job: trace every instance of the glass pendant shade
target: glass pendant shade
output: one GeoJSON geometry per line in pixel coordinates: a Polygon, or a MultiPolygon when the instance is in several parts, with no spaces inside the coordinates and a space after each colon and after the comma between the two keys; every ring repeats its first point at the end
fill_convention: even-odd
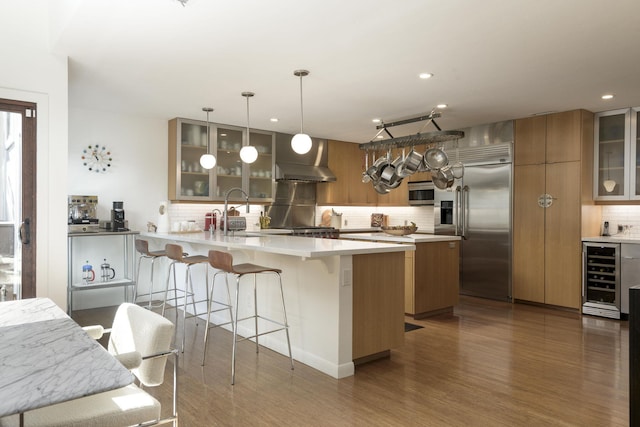
{"type": "Polygon", "coordinates": [[[293,150],[298,154],[305,154],[309,152],[312,146],[312,141],[309,135],[303,133],[299,133],[294,135],[291,141],[291,145],[293,150]]]}
{"type": "Polygon", "coordinates": [[[211,154],[205,154],[200,157],[200,162],[201,166],[205,169],[212,169],[216,164],[216,157],[211,154]]]}
{"type": "Polygon", "coordinates": [[[305,134],[303,130],[303,105],[302,82],[302,78],[310,73],[308,70],[295,70],[294,75],[300,78],[300,115],[301,119],[300,124],[300,133],[294,135],[291,141],[291,146],[294,151],[298,154],[305,154],[309,152],[312,146],[312,141],[309,135],[305,134]]]}
{"type": "Polygon", "coordinates": [[[256,161],[258,156],[258,152],[255,146],[244,146],[240,151],[240,156],[241,160],[245,163],[252,163],[256,161]]]}
{"type": "Polygon", "coordinates": [[[605,190],[610,193],[611,192],[613,191],[616,185],[616,181],[614,180],[605,180],[603,183],[605,190]]]}
{"type": "Polygon", "coordinates": [[[207,129],[206,127],[207,133],[207,150],[206,154],[202,155],[200,158],[200,165],[205,169],[212,169],[216,164],[216,157],[210,153],[210,134],[209,117],[209,113],[214,109],[209,107],[203,107],[202,110],[206,112],[207,124],[206,122],[207,129]]]}

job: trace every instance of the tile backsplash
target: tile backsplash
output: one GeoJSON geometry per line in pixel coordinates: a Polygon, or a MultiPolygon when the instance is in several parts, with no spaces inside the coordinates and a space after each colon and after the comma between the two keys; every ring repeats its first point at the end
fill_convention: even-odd
{"type": "Polygon", "coordinates": [[[618,233],[618,225],[628,226],[628,235],[633,236],[640,236],[640,206],[630,205],[604,205],[602,208],[602,219],[609,222],[609,228],[611,236],[618,233]]]}
{"type": "MultiPolygon", "coordinates": [[[[338,213],[342,213],[342,229],[350,229],[367,228],[371,227],[371,213],[381,213],[389,216],[389,225],[402,225],[415,222],[419,231],[432,233],[434,228],[433,207],[365,207],[343,206],[316,206],[316,225],[320,224],[322,212],[333,209],[338,213]]],[[[194,220],[200,229],[204,229],[205,214],[217,208],[223,210],[224,204],[195,204],[177,203],[168,205],[170,221],[175,222],[194,220]]],[[[247,230],[259,230],[259,213],[265,208],[260,205],[250,205],[250,213],[246,213],[244,205],[238,206],[234,204],[242,216],[247,217],[247,230]]],[[[148,220],[158,225],[158,218],[148,220]]]]}

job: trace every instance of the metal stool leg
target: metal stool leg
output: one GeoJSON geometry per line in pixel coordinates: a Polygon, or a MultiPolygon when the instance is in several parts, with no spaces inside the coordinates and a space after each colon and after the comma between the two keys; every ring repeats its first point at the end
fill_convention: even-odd
{"type": "Polygon", "coordinates": [[[240,278],[241,277],[237,276],[236,281],[236,287],[235,308],[235,312],[233,334],[232,359],[232,371],[231,369],[232,379],[231,384],[234,385],[235,381],[235,359],[237,343],[238,308],[239,306],[239,286],[240,278]]]}
{"type": "Polygon", "coordinates": [[[286,335],[289,355],[292,370],[294,369],[294,365],[292,356],[289,332],[288,328],[289,328],[288,322],[285,305],[284,295],[281,276],[279,273],[275,273],[278,277],[280,284],[280,290],[282,302],[284,321],[286,335]]]}
{"type": "Polygon", "coordinates": [[[255,333],[256,353],[259,353],[259,342],[258,321],[258,311],[257,306],[258,308],[257,291],[257,274],[253,274],[254,282],[254,313],[255,333]]]}

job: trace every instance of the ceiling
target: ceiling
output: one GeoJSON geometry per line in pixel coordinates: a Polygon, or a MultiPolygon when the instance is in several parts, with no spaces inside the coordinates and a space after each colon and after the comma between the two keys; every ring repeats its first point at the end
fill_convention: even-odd
{"type": "MultiPolygon", "coordinates": [[[[300,128],[300,81],[292,72],[303,67],[311,72],[303,79],[304,131],[314,136],[361,143],[370,141],[376,133],[373,117],[387,122],[426,114],[438,103],[448,104],[437,124],[446,130],[528,116],[536,113],[584,108],[594,112],[640,105],[640,58],[637,54],[640,37],[640,1],[618,0],[604,3],[599,0],[444,0],[303,0],[188,0],[185,6],[176,0],[57,0],[50,11],[52,51],[69,57],[69,108],[88,108],[168,119],[178,117],[205,120],[204,106],[215,108],[210,121],[246,126],[246,101],[240,92],[253,91],[256,95],[250,100],[251,127],[296,134],[300,128]],[[420,72],[434,73],[432,79],[418,79],[420,72]],[[602,101],[601,94],[615,93],[613,100],[602,101]]],[[[424,122],[391,129],[396,137],[434,128],[424,122]]]]}

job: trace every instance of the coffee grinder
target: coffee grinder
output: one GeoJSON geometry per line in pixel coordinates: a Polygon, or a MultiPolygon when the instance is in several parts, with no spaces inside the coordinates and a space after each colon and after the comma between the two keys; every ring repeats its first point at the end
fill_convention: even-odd
{"type": "Polygon", "coordinates": [[[111,231],[128,231],[125,225],[125,213],[123,207],[123,201],[113,201],[113,207],[111,211],[111,231]]]}

